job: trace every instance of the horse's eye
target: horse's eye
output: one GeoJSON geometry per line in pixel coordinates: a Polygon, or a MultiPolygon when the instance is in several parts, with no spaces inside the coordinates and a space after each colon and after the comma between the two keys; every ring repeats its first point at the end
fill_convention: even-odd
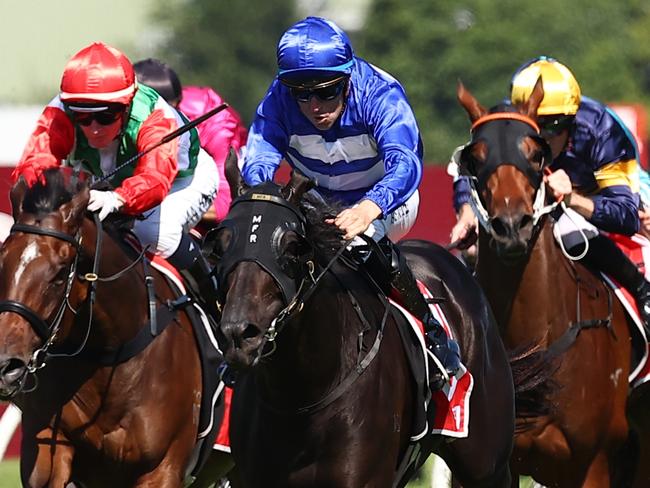
{"type": "Polygon", "coordinates": [[[67,280],[68,276],[68,271],[66,267],[60,269],[54,277],[52,281],[53,284],[59,286],[65,284],[67,280]]]}

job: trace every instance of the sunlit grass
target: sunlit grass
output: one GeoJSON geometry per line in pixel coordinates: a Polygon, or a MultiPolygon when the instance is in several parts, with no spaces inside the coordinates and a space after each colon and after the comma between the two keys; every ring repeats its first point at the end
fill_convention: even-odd
{"type": "MultiPolygon", "coordinates": [[[[0,488],[20,488],[19,464],[17,460],[0,462],[0,488]]],[[[420,478],[412,481],[407,486],[407,488],[431,488],[431,476],[433,457],[431,457],[427,462],[421,472],[420,478]]],[[[523,488],[527,488],[531,486],[531,482],[529,478],[523,479],[523,477],[519,485],[523,488]]]]}
{"type": "Polygon", "coordinates": [[[19,471],[19,464],[18,460],[12,460],[10,461],[6,461],[0,462],[0,488],[19,488],[21,487],[19,471]]]}

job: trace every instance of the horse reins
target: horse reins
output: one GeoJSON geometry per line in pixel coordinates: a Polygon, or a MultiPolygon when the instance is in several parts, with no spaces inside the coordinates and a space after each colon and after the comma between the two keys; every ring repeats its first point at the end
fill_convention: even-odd
{"type": "MultiPolygon", "coordinates": [[[[16,392],[21,391],[33,391],[23,389],[27,374],[33,374],[45,366],[46,357],[77,357],[86,346],[92,327],[93,313],[97,283],[113,281],[123,276],[139,262],[143,260],[148,247],[144,248],[137,258],[125,268],[110,276],[102,277],[98,276],[102,243],[102,225],[97,214],[93,214],[97,230],[97,234],[91,272],[78,276],[79,280],[87,282],[89,289],[86,301],[89,309],[87,325],[83,340],[74,352],[68,353],[54,352],[50,351],[60,329],[66,307],[76,316],[77,312],[71,305],[69,299],[77,272],[78,263],[81,252],[81,245],[82,239],[78,233],[74,236],[52,229],[44,228],[33,225],[16,223],[12,227],[9,234],[20,233],[40,235],[57,239],[68,243],[74,247],[76,251],[75,257],[70,266],[65,291],[60,305],[50,325],[38,314],[28,306],[15,300],[0,301],[0,313],[5,312],[15,313],[27,321],[43,343],[41,347],[35,350],[26,368],[27,372],[16,392]]],[[[150,297],[149,301],[151,310],[151,295],[152,285],[151,280],[145,280],[150,297]]],[[[155,321],[156,314],[150,311],[150,320],[155,321]]],[[[145,278],[151,278],[147,274],[145,269],[145,278]]]]}

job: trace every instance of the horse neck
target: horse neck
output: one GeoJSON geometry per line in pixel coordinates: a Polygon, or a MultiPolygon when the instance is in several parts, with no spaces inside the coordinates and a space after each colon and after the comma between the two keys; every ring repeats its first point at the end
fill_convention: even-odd
{"type": "MultiPolygon", "coordinates": [[[[147,314],[147,300],[141,264],[136,266],[114,281],[96,281],[96,298],[93,305],[92,316],[93,333],[90,338],[89,345],[108,347],[112,348],[118,346],[131,339],[143,324],[147,314]]],[[[98,274],[100,278],[113,275],[127,268],[133,261],[125,252],[103,229],[102,234],[98,274]]],[[[90,257],[90,264],[83,272],[89,272],[95,257],[97,238],[97,228],[89,220],[85,220],[82,232],[82,245],[85,254],[90,257]]],[[[88,300],[89,284],[84,281],[77,283],[77,290],[84,299],[88,300]]]]}
{"type": "Polygon", "coordinates": [[[257,368],[266,391],[281,398],[283,402],[302,405],[314,403],[321,399],[338,384],[356,364],[357,335],[359,330],[358,319],[346,291],[341,288],[340,282],[328,273],[318,285],[318,291],[311,296],[300,313],[278,334],[276,351],[257,368]]]}
{"type": "Polygon", "coordinates": [[[514,265],[504,264],[490,245],[489,235],[481,229],[479,237],[479,251],[477,267],[477,277],[489,301],[502,333],[507,341],[519,343],[523,340],[543,340],[547,335],[550,323],[557,314],[561,303],[573,297],[567,297],[567,283],[574,283],[573,277],[569,275],[569,264],[554,241],[551,221],[546,219],[527,257],[514,265]]]}

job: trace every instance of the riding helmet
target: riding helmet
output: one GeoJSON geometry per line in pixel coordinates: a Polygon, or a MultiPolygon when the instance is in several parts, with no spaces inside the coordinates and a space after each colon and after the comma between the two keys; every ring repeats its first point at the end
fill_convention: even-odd
{"type": "Polygon", "coordinates": [[[516,104],[525,102],[532,92],[537,80],[541,75],[544,91],[544,97],[538,109],[538,115],[575,115],[578,110],[581,98],[581,90],[572,72],[565,65],[550,57],[542,56],[533,59],[521,66],[515,73],[511,82],[511,103],[516,104]]]}
{"type": "Polygon", "coordinates": [[[71,58],[66,65],[62,77],[60,89],[60,98],[65,103],[75,102],[80,103],[114,103],[128,105],[134,97],[137,87],[134,70],[132,64],[125,54],[118,50],[101,42],[95,42],[80,51],[71,58]]]}

